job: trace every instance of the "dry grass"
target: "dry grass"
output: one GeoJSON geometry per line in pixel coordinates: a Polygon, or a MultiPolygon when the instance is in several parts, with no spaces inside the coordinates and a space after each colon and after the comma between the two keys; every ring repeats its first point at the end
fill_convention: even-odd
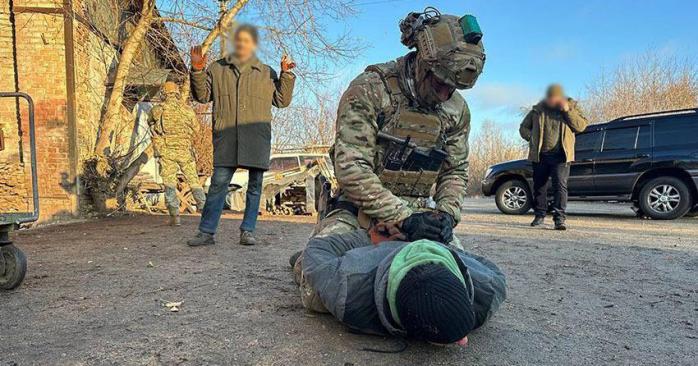
{"type": "Polygon", "coordinates": [[[621,65],[611,72],[604,72],[587,87],[587,95],[583,103],[583,108],[590,121],[596,123],[609,121],[622,116],[650,112],[656,112],[676,109],[693,108],[698,107],[698,68],[695,63],[690,60],[679,60],[673,57],[663,57],[659,54],[654,52],[648,52],[635,60],[621,65]]]}
{"type": "Polygon", "coordinates": [[[467,191],[468,195],[472,196],[481,194],[481,182],[488,167],[491,165],[505,161],[523,158],[526,157],[527,147],[524,141],[518,138],[518,135],[505,134],[503,130],[492,121],[485,121],[481,131],[471,140],[471,144],[469,172],[469,179],[467,191]]]}

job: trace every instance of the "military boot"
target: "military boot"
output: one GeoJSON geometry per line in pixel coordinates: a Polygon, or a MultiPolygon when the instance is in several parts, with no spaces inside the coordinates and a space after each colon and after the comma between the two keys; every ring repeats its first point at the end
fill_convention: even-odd
{"type": "Polygon", "coordinates": [[[258,240],[255,237],[252,232],[243,230],[241,232],[239,244],[242,245],[246,246],[250,246],[258,244],[258,240]]]}
{"type": "Polygon", "coordinates": [[[199,231],[194,238],[191,239],[187,241],[187,245],[193,247],[211,245],[215,244],[214,237],[212,234],[210,234],[199,231]]]}
{"type": "Polygon", "coordinates": [[[170,215],[169,218],[169,226],[181,226],[181,219],[179,215],[170,215]]]}
{"type": "Polygon", "coordinates": [[[181,225],[181,221],[179,215],[179,208],[174,206],[168,206],[169,220],[169,225],[172,226],[179,226],[181,225]]]}
{"type": "Polygon", "coordinates": [[[565,223],[565,220],[560,218],[556,218],[554,221],[555,226],[555,230],[558,230],[563,231],[567,230],[567,227],[565,223]]]}
{"type": "Polygon", "coordinates": [[[192,191],[193,198],[195,199],[196,203],[196,208],[197,212],[201,213],[203,210],[205,204],[206,198],[205,192],[204,192],[203,188],[193,188],[192,191]]]}

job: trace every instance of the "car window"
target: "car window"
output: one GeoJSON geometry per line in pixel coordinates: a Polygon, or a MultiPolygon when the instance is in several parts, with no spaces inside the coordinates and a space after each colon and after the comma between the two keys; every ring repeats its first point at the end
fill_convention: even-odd
{"type": "Polygon", "coordinates": [[[684,116],[682,117],[675,117],[664,121],[659,119],[655,124],[655,147],[673,146],[691,144],[698,144],[698,119],[694,116],[684,116]]]}
{"type": "Polygon", "coordinates": [[[270,164],[269,171],[283,171],[293,169],[299,169],[298,161],[297,157],[278,157],[276,158],[272,158],[270,164]]]}
{"type": "Polygon", "coordinates": [[[310,165],[312,163],[316,161],[319,157],[320,156],[300,156],[301,164],[306,167],[310,165]]]}
{"type": "Polygon", "coordinates": [[[576,135],[576,139],[575,150],[577,153],[584,152],[589,152],[596,151],[600,148],[602,132],[598,131],[595,132],[584,133],[576,135]]]}
{"type": "Polygon", "coordinates": [[[602,151],[634,150],[637,141],[638,127],[633,127],[631,128],[626,128],[607,130],[604,139],[603,147],[602,151]]]}
{"type": "Polygon", "coordinates": [[[643,149],[650,148],[652,143],[651,138],[651,126],[647,125],[645,126],[641,126],[638,134],[636,146],[636,149],[643,149]]]}

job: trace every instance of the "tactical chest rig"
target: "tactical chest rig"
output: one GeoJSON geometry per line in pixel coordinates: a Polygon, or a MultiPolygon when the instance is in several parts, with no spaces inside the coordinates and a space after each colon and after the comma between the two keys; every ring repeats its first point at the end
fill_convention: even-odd
{"type": "Polygon", "coordinates": [[[412,105],[409,98],[405,95],[400,85],[399,75],[396,63],[370,65],[365,71],[376,72],[384,83],[391,102],[391,110],[384,112],[378,122],[378,153],[374,162],[375,172],[385,187],[397,196],[406,197],[426,197],[430,196],[431,187],[436,183],[440,169],[448,154],[443,150],[445,143],[445,122],[439,111],[428,112],[412,105]]]}
{"type": "Polygon", "coordinates": [[[161,104],[161,114],[158,122],[156,123],[155,130],[163,141],[164,147],[175,148],[188,148],[191,143],[190,141],[191,137],[186,124],[181,120],[188,117],[185,111],[175,102],[167,101],[161,104]]]}

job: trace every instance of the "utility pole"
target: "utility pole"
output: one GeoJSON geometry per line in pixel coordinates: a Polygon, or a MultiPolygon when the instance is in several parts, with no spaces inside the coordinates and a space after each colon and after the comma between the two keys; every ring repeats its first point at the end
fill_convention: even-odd
{"type": "Polygon", "coordinates": [[[227,52],[226,45],[226,41],[229,35],[228,34],[227,29],[222,23],[222,19],[227,10],[229,0],[219,0],[219,17],[220,37],[219,35],[220,41],[220,57],[223,58],[226,56],[227,52]]]}

